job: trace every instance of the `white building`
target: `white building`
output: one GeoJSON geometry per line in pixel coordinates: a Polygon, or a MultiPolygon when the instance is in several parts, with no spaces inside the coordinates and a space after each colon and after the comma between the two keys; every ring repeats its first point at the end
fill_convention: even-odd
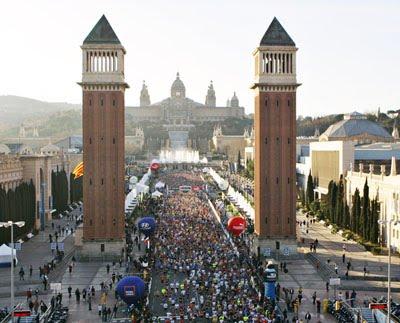
{"type": "MultiPolygon", "coordinates": [[[[346,198],[350,208],[351,207],[352,197],[358,187],[361,197],[363,193],[363,188],[366,180],[368,181],[369,191],[369,195],[371,199],[377,197],[380,207],[380,219],[385,221],[388,220],[400,220],[400,175],[397,174],[396,167],[396,161],[393,156],[391,165],[390,174],[386,176],[386,166],[382,165],[380,168],[380,174],[374,174],[374,166],[371,164],[368,172],[355,171],[351,168],[348,172],[346,178],[346,198]]],[[[391,230],[391,247],[398,251],[400,244],[400,225],[398,226],[393,226],[391,230]]],[[[387,228],[382,224],[380,230],[383,241],[387,246],[387,228]]],[[[359,169],[365,169],[364,165],[360,165],[359,169]]]]}

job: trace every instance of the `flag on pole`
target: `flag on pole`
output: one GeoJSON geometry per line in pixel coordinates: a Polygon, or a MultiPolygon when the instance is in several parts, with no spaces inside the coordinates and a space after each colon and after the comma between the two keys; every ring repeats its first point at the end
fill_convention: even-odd
{"type": "Polygon", "coordinates": [[[84,167],[83,162],[80,162],[74,169],[72,173],[74,174],[74,179],[76,179],[84,175],[84,167]]]}

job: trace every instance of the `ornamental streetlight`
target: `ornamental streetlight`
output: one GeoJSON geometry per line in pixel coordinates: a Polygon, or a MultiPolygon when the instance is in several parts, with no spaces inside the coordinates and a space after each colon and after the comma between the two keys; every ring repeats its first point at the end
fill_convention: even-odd
{"type": "Polygon", "coordinates": [[[14,221],[10,221],[6,222],[0,222],[0,227],[4,227],[5,228],[11,227],[11,278],[11,314],[12,322],[14,322],[14,245],[13,228],[15,224],[18,227],[22,227],[26,224],[25,223],[24,221],[12,222],[14,221]]]}
{"type": "Polygon", "coordinates": [[[387,322],[390,323],[391,321],[390,316],[391,318],[391,243],[392,223],[394,227],[395,226],[399,224],[400,224],[400,221],[394,220],[395,219],[390,219],[388,220],[378,220],[379,225],[380,224],[385,224],[387,228],[387,234],[388,256],[388,281],[387,302],[387,311],[388,313],[387,318],[387,322]]]}

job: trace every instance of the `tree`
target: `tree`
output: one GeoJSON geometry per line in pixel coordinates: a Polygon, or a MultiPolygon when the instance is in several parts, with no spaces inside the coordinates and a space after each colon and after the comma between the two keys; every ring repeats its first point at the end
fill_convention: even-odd
{"type": "Polygon", "coordinates": [[[328,188],[328,216],[331,222],[336,223],[335,214],[336,207],[337,193],[337,186],[335,182],[334,181],[330,181],[328,188]]]}
{"type": "Polygon", "coordinates": [[[364,240],[369,238],[369,217],[370,209],[369,192],[369,188],[368,183],[366,178],[363,191],[362,205],[360,221],[361,229],[361,234],[364,240]]]}
{"type": "Polygon", "coordinates": [[[336,200],[335,207],[335,219],[333,222],[335,223],[339,226],[343,226],[344,222],[344,207],[345,203],[344,198],[344,189],[343,176],[341,176],[339,182],[337,186],[336,200]]]}
{"type": "Polygon", "coordinates": [[[306,202],[307,208],[314,200],[314,183],[313,178],[310,170],[307,181],[306,194],[306,202]]]}
{"type": "Polygon", "coordinates": [[[350,226],[351,230],[355,233],[359,233],[358,229],[359,217],[361,212],[360,207],[360,196],[358,188],[357,187],[353,196],[352,210],[351,211],[350,226]]]}
{"type": "Polygon", "coordinates": [[[379,219],[379,212],[378,207],[379,209],[379,204],[376,196],[371,202],[371,209],[370,222],[369,227],[370,225],[369,232],[369,240],[374,243],[378,243],[379,231],[378,221],[379,219]]]}

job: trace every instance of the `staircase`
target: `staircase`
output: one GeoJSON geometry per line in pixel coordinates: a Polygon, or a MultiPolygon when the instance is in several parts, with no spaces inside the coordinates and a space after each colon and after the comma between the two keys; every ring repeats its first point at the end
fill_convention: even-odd
{"type": "Polygon", "coordinates": [[[367,308],[361,308],[361,315],[363,320],[368,323],[376,323],[376,321],[373,314],[371,309],[367,308]]]}

